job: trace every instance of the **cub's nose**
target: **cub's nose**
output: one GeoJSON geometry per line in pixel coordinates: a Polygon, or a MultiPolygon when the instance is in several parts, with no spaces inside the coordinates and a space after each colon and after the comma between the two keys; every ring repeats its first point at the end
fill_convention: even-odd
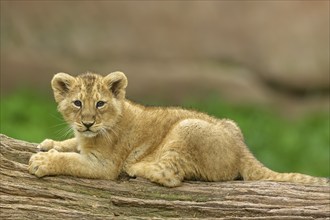
{"type": "Polygon", "coordinates": [[[93,126],[95,122],[82,122],[83,125],[88,129],[92,126],[93,126]]]}

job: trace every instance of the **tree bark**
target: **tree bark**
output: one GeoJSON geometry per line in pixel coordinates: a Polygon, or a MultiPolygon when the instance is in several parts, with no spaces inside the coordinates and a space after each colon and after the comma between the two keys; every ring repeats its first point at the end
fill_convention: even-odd
{"type": "Polygon", "coordinates": [[[13,139],[1,134],[0,154],[0,176],[1,180],[0,189],[0,219],[66,219],[71,218],[94,219],[112,219],[117,216],[121,219],[134,218],[142,219],[157,218],[199,218],[246,219],[330,219],[330,186],[312,186],[284,183],[260,181],[252,182],[237,181],[225,182],[184,182],[182,186],[175,188],[167,188],[159,186],[141,178],[131,179],[124,176],[117,181],[87,179],[64,176],[46,177],[40,179],[28,173],[27,168],[28,161],[31,155],[37,152],[36,144],[13,139]]]}

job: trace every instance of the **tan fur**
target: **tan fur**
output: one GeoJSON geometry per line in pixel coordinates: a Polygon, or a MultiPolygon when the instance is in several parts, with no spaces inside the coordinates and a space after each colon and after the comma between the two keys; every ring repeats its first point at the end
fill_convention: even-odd
{"type": "Polygon", "coordinates": [[[39,152],[31,157],[29,165],[29,172],[39,177],[50,175],[69,175],[89,178],[116,179],[121,172],[125,172],[132,176],[140,176],[165,186],[172,187],[179,186],[183,180],[226,181],[233,180],[240,176],[245,180],[263,180],[286,181],[310,184],[327,184],[327,179],[298,174],[281,174],[270,170],[262,165],[249,151],[245,144],[240,130],[234,122],[226,119],[217,119],[202,113],[176,108],[167,108],[145,107],[131,102],[125,99],[125,89],[127,85],[126,76],[120,72],[115,72],[103,77],[96,74],[89,73],[73,77],[64,73],[59,73],[54,76],[52,83],[55,99],[58,104],[58,109],[72,128],[75,134],[75,138],[60,142],[47,139],[39,145],[40,149],[47,152],[39,152]],[[91,126],[88,132],[85,124],[91,126]]]}

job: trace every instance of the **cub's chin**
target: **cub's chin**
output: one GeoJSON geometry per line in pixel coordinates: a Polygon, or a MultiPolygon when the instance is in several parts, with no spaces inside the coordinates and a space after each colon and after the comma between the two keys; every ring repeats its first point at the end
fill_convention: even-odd
{"type": "Polygon", "coordinates": [[[91,138],[97,136],[98,133],[96,132],[89,131],[85,131],[83,132],[78,132],[83,136],[89,138],[91,138]]]}

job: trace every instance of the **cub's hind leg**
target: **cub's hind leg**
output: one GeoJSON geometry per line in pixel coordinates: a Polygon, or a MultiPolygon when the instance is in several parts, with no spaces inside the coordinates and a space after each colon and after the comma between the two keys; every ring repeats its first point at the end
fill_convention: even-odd
{"type": "Polygon", "coordinates": [[[184,172],[182,168],[182,161],[180,161],[176,152],[174,151],[168,151],[166,152],[162,152],[162,155],[158,159],[150,160],[146,159],[131,166],[128,170],[128,174],[131,176],[139,176],[147,179],[153,182],[169,187],[175,187],[180,185],[184,178],[184,172]]]}

